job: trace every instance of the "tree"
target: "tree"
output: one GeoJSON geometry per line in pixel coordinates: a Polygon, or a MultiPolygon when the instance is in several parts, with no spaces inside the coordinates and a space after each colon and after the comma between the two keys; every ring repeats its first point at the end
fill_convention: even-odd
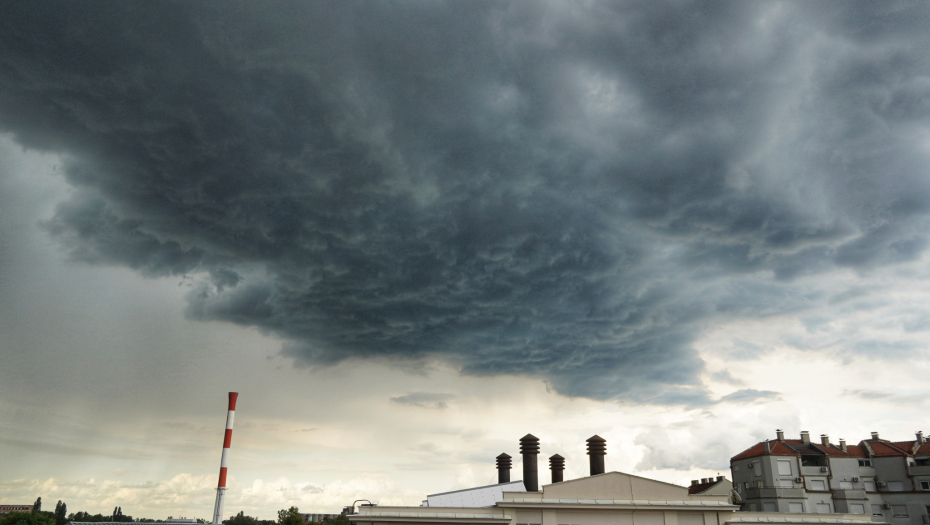
{"type": "Polygon", "coordinates": [[[283,525],[304,525],[304,517],[299,512],[298,508],[293,506],[286,510],[278,510],[278,524],[283,525]]]}
{"type": "Polygon", "coordinates": [[[68,521],[66,517],[67,515],[67,507],[65,503],[60,500],[56,503],[55,515],[55,519],[56,525],[65,525],[68,521]]]}
{"type": "Polygon", "coordinates": [[[13,512],[0,517],[0,525],[55,525],[54,520],[42,514],[19,512],[13,512]]]}
{"type": "Polygon", "coordinates": [[[36,513],[41,512],[41,507],[42,503],[41,501],[41,497],[38,497],[34,504],[32,511],[34,513],[36,513]]]}
{"type": "Polygon", "coordinates": [[[244,515],[244,511],[239,511],[241,512],[232,517],[228,520],[224,520],[224,525],[257,525],[258,523],[257,518],[249,516],[244,515]]]}

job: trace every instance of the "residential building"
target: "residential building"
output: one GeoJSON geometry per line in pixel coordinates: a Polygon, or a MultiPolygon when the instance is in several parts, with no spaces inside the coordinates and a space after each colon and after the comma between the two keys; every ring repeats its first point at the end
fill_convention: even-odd
{"type": "Polygon", "coordinates": [[[17,505],[0,505],[0,515],[8,514],[14,512],[31,512],[33,508],[34,504],[25,504],[17,505]]]}
{"type": "Polygon", "coordinates": [[[821,435],[820,443],[811,442],[809,432],[801,432],[799,439],[786,439],[782,430],[776,430],[776,440],[760,442],[730,459],[734,487],[742,502],[741,510],[753,512],[806,513],[843,513],[872,516],[873,521],[882,521],[897,525],[921,525],[930,522],[930,444],[919,431],[915,440],[894,442],[881,439],[877,432],[857,445],[848,445],[841,439],[837,444],[831,443],[827,435],[821,435]]]}

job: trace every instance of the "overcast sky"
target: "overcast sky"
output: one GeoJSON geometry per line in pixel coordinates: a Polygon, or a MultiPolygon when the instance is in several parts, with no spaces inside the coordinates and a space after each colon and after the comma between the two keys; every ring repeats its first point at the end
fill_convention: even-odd
{"type": "Polygon", "coordinates": [[[607,439],[607,468],[675,482],[728,473],[728,458],[780,428],[857,442],[873,430],[902,441],[926,426],[930,341],[930,13],[927,3],[868,2],[345,2],[66,2],[13,0],[0,5],[0,504],[66,501],[70,511],[108,512],[117,505],[136,517],[211,517],[228,391],[241,392],[232,447],[226,512],[268,517],[291,504],[306,512],[337,511],[359,497],[386,504],[418,504],[427,494],[496,482],[494,457],[503,451],[518,458],[518,439],[529,431],[541,439],[540,479],[548,481],[547,456],[566,456],[567,479],[586,475],[585,439],[596,433],[607,439]]]}

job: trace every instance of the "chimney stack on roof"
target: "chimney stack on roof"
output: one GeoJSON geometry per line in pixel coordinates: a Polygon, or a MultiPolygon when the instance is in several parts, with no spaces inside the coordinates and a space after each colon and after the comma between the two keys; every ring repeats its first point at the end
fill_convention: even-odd
{"type": "Polygon", "coordinates": [[[767,438],[764,442],[764,452],[767,453],[771,453],[771,445],[768,439],[767,438]]]}
{"type": "Polygon", "coordinates": [[[879,433],[877,432],[871,432],[872,440],[879,440],[879,433]]]}
{"type": "Polygon", "coordinates": [[[724,478],[724,476],[717,476],[716,481],[718,482],[723,480],[724,478]]]}
{"type": "Polygon", "coordinates": [[[802,442],[802,443],[809,444],[810,442],[810,438],[809,431],[801,431],[800,434],[800,438],[802,442]]]}
{"type": "Polygon", "coordinates": [[[706,484],[708,482],[707,479],[708,478],[701,478],[701,484],[706,484]]]}
{"type": "Polygon", "coordinates": [[[847,445],[845,439],[841,438],[840,437],[839,444],[840,448],[845,452],[847,451],[847,445]]]}
{"type": "Polygon", "coordinates": [[[503,453],[496,457],[496,461],[498,473],[498,483],[510,483],[510,473],[512,465],[512,460],[510,455],[503,453]]]}
{"type": "Polygon", "coordinates": [[[523,480],[525,488],[529,492],[536,492],[539,490],[538,485],[538,477],[537,456],[539,452],[539,439],[531,434],[528,434],[520,439],[520,449],[523,459],[523,480]]]}
{"type": "Polygon", "coordinates": [[[699,480],[691,480],[691,486],[697,485],[699,484],[699,480]]]}
{"type": "Polygon", "coordinates": [[[551,483],[563,482],[563,477],[564,465],[565,459],[558,454],[549,457],[551,476],[551,483]]]}
{"type": "Polygon", "coordinates": [[[830,446],[829,437],[827,434],[821,434],[821,444],[824,446],[830,446]]]}
{"type": "Polygon", "coordinates": [[[784,431],[781,429],[777,429],[776,432],[777,437],[778,441],[784,441],[785,439],[784,435],[784,431]]]}
{"type": "Polygon", "coordinates": [[[924,438],[923,433],[922,431],[917,431],[916,434],[916,441],[920,444],[924,444],[925,442],[924,438]]]}
{"type": "Polygon", "coordinates": [[[606,454],[606,440],[597,435],[595,435],[586,440],[587,446],[587,454],[589,455],[590,469],[590,475],[596,475],[605,473],[604,461],[604,457],[606,454]]]}

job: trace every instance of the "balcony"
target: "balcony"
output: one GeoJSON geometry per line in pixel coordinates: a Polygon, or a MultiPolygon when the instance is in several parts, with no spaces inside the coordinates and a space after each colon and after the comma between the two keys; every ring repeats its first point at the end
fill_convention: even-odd
{"type": "Polygon", "coordinates": [[[801,498],[805,498],[805,493],[803,488],[790,488],[766,487],[764,488],[751,488],[746,491],[745,498],[748,499],[771,498],[792,498],[796,499],[801,498]]]}
{"type": "Polygon", "coordinates": [[[863,500],[867,499],[866,490],[861,490],[837,489],[832,491],[835,499],[844,500],[863,500]]]}
{"type": "Polygon", "coordinates": [[[815,466],[803,466],[799,469],[802,476],[825,476],[829,475],[829,467],[815,466]]]}
{"type": "Polygon", "coordinates": [[[918,466],[908,465],[908,475],[912,476],[923,475],[930,475],[930,465],[924,466],[918,466]]]}

